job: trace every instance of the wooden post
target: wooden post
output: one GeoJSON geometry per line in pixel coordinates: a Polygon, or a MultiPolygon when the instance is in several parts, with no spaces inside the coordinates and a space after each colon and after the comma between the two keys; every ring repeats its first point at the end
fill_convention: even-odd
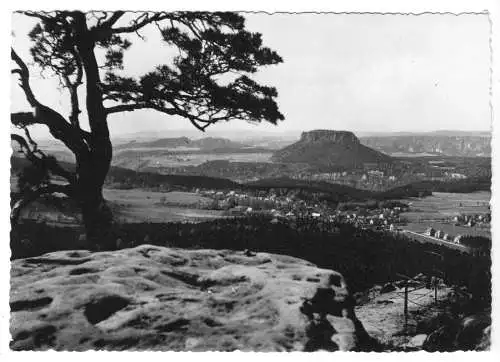
{"type": "Polygon", "coordinates": [[[408,332],[408,293],[408,282],[406,282],[405,287],[404,306],[405,324],[405,334],[409,333],[408,332]]]}
{"type": "Polygon", "coordinates": [[[438,288],[437,287],[438,283],[436,278],[436,281],[434,285],[434,294],[435,304],[437,304],[437,292],[438,288]]]}

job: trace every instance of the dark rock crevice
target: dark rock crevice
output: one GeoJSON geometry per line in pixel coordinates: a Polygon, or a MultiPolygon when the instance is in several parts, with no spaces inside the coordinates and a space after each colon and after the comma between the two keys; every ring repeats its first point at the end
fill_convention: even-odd
{"type": "Polygon", "coordinates": [[[102,321],[107,319],[115,313],[120,310],[124,308],[129,304],[129,300],[122,297],[113,295],[109,295],[90,302],[85,306],[84,314],[88,321],[92,324],[96,324],[102,321]]]}
{"type": "Polygon", "coordinates": [[[14,312],[26,310],[31,310],[43,308],[51,304],[53,300],[51,297],[45,297],[41,298],[32,300],[23,300],[12,302],[10,304],[11,312],[14,312]]]}

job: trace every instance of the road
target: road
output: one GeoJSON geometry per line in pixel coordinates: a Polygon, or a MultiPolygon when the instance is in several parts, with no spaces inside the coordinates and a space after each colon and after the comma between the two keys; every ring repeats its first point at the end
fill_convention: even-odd
{"type": "Polygon", "coordinates": [[[470,253],[471,251],[469,247],[452,242],[447,241],[426,235],[403,229],[405,230],[401,230],[410,237],[411,237],[420,242],[426,243],[425,242],[437,244],[446,246],[463,252],[470,253]]]}

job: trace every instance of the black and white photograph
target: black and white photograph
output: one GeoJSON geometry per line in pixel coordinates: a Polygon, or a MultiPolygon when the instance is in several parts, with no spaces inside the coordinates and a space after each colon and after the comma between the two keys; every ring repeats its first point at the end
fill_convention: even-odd
{"type": "Polygon", "coordinates": [[[493,147],[492,74],[492,20],[490,11],[408,13],[204,10],[167,10],[85,9],[75,3],[62,8],[12,10],[9,45],[7,107],[11,118],[4,139],[10,152],[2,169],[10,174],[10,198],[5,190],[4,243],[10,254],[2,255],[8,268],[8,333],[5,341],[10,351],[336,352],[427,352],[492,351],[493,278],[492,263],[494,206],[492,192],[493,147]]]}

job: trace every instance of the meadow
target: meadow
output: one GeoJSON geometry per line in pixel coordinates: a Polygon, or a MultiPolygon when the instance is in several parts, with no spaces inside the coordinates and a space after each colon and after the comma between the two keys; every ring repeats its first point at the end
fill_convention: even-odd
{"type": "MultiPolygon", "coordinates": [[[[223,211],[209,209],[213,201],[209,198],[204,197],[192,192],[175,191],[167,192],[158,192],[135,189],[124,190],[118,189],[104,189],[104,196],[112,208],[115,220],[120,223],[156,223],[179,222],[200,222],[225,217],[223,211]]],[[[79,226],[81,222],[79,210],[69,202],[61,202],[59,198],[50,197],[34,202],[22,211],[21,218],[25,220],[38,220],[56,226],[79,226]]]]}
{"type": "MultiPolygon", "coordinates": [[[[461,214],[487,213],[489,204],[491,199],[491,192],[487,191],[477,191],[479,192],[467,193],[455,193],[433,192],[433,195],[423,198],[410,198],[412,209],[418,211],[418,218],[424,218],[428,217],[433,218],[446,218],[455,216],[461,214]]],[[[406,216],[411,218],[411,213],[407,213],[406,216]]]]}
{"type": "Polygon", "coordinates": [[[104,196],[113,206],[115,218],[120,222],[132,223],[145,222],[179,222],[186,221],[195,222],[224,217],[222,211],[203,209],[211,204],[212,200],[191,192],[171,191],[173,192],[160,192],[146,191],[137,189],[127,190],[105,189],[104,196]]]}
{"type": "Polygon", "coordinates": [[[448,193],[434,192],[432,196],[421,198],[412,198],[408,199],[410,210],[402,215],[407,221],[407,225],[403,228],[418,233],[423,233],[428,227],[432,227],[437,230],[441,230],[452,236],[463,235],[483,236],[491,238],[491,227],[477,225],[472,227],[455,225],[450,219],[461,214],[484,214],[489,212],[489,206],[492,192],[484,191],[469,193],[448,193]]]}

